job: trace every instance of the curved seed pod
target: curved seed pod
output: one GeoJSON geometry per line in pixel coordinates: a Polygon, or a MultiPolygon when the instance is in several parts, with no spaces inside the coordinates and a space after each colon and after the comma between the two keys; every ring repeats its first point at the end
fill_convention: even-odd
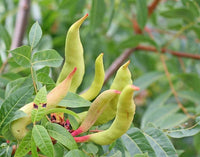
{"type": "Polygon", "coordinates": [[[104,72],[103,57],[103,53],[101,53],[97,58],[95,62],[95,76],[93,81],[89,89],[80,95],[82,97],[87,100],[91,100],[95,98],[99,93],[103,85],[104,81],[105,74],[104,72]]]}
{"type": "Polygon", "coordinates": [[[104,131],[80,137],[75,137],[76,142],[84,142],[91,141],[97,144],[102,145],[107,145],[112,143],[117,139],[123,135],[129,128],[131,124],[134,117],[135,111],[135,105],[133,99],[133,94],[135,90],[139,90],[139,88],[132,85],[129,85],[125,87],[119,97],[119,101],[117,106],[117,110],[116,117],[110,128],[104,131]]]}
{"type": "MultiPolygon", "coordinates": [[[[55,108],[58,103],[65,97],[70,87],[72,79],[75,73],[77,68],[73,68],[75,69],[68,75],[66,79],[65,79],[53,89],[52,90],[47,96],[47,107],[46,105],[47,110],[53,108],[55,108]]],[[[27,114],[27,116],[19,119],[15,121],[11,124],[11,128],[13,136],[17,139],[20,140],[27,134],[28,131],[29,130],[25,127],[31,123],[31,112],[33,108],[34,103],[32,102],[28,104],[22,107],[23,108],[19,109],[27,114]]]]}
{"type": "Polygon", "coordinates": [[[65,62],[62,69],[57,81],[57,85],[58,84],[64,80],[67,76],[73,69],[75,67],[77,67],[77,71],[72,80],[72,81],[69,92],[70,91],[75,93],[80,84],[81,84],[85,70],[84,60],[83,53],[83,47],[81,42],[79,33],[79,29],[81,25],[87,17],[88,15],[87,13],[86,15],[73,24],[69,29],[67,34],[65,46],[65,62]]]}
{"type": "Polygon", "coordinates": [[[78,129],[73,132],[72,131],[72,136],[75,136],[87,131],[95,122],[99,116],[103,111],[110,100],[111,100],[115,97],[120,94],[120,92],[116,90],[106,90],[97,97],[91,105],[87,113],[86,117],[78,129]]]}
{"type": "MultiPolygon", "coordinates": [[[[129,60],[119,68],[111,86],[110,89],[113,89],[121,91],[128,85],[131,85],[132,83],[131,74],[128,68],[129,63],[130,65],[130,60],[129,60]]],[[[104,111],[100,116],[96,122],[95,125],[98,125],[103,124],[111,120],[115,117],[117,108],[117,102],[118,104],[119,95],[109,102],[109,103],[104,111]]]]}

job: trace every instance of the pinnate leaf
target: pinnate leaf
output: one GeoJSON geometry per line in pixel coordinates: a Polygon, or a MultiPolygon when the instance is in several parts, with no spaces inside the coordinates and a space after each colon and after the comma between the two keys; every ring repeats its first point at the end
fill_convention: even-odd
{"type": "Polygon", "coordinates": [[[84,99],[77,94],[70,92],[69,91],[67,95],[58,105],[58,106],[69,107],[73,108],[80,107],[89,107],[91,104],[91,102],[84,99]]]}
{"type": "Polygon", "coordinates": [[[35,142],[36,146],[38,146],[38,147],[42,153],[43,153],[47,156],[50,157],[54,157],[54,151],[52,142],[50,136],[49,136],[47,131],[43,126],[39,125],[35,125],[33,128],[32,133],[33,138],[35,142]]]}
{"type": "Polygon", "coordinates": [[[33,48],[37,45],[40,40],[42,36],[42,31],[40,26],[38,22],[35,22],[32,26],[30,31],[29,34],[29,43],[31,46],[31,48],[33,48]]]}
{"type": "Polygon", "coordinates": [[[167,135],[174,138],[181,138],[186,137],[193,136],[199,133],[200,131],[200,117],[197,117],[196,120],[198,122],[194,125],[188,128],[182,128],[174,130],[171,130],[167,131],[167,135]]]}
{"type": "Polygon", "coordinates": [[[44,66],[55,67],[59,67],[62,63],[63,59],[58,53],[58,52],[52,49],[47,50],[39,51],[35,53],[34,54],[32,58],[32,64],[34,67],[41,66],[39,67],[44,66]]]}
{"type": "Polygon", "coordinates": [[[24,67],[31,67],[31,47],[29,46],[23,46],[19,47],[11,51],[9,52],[11,52],[16,63],[24,67]]]}
{"type": "Polygon", "coordinates": [[[4,102],[2,104],[0,110],[0,131],[1,133],[1,129],[12,119],[15,114],[15,110],[16,111],[23,106],[26,102],[27,98],[28,98],[32,95],[33,91],[33,88],[28,87],[24,87],[17,90],[6,98],[4,102]]]}
{"type": "Polygon", "coordinates": [[[49,134],[49,135],[55,139],[66,147],[71,150],[72,149],[76,149],[78,148],[76,143],[74,139],[70,133],[63,127],[57,124],[51,123],[47,123],[46,127],[49,134]]]}
{"type": "Polygon", "coordinates": [[[15,157],[21,157],[26,155],[31,149],[31,141],[32,133],[30,130],[22,140],[19,145],[15,154],[15,157]]]}

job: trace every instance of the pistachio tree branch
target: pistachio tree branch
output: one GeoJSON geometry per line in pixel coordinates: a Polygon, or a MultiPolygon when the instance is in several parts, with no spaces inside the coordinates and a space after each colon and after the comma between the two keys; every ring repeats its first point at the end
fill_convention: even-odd
{"type": "MultiPolygon", "coordinates": [[[[112,64],[108,69],[107,72],[106,70],[104,85],[109,79],[117,70],[124,62],[124,61],[128,59],[130,55],[134,52],[138,52],[142,50],[148,52],[157,52],[157,50],[156,48],[151,46],[146,46],[140,45],[135,48],[130,48],[125,50],[112,64]]],[[[168,53],[174,56],[184,58],[188,58],[198,60],[200,60],[200,55],[196,54],[194,54],[183,52],[171,50],[164,48],[162,48],[161,51],[163,53],[168,53]]]]}
{"type": "MultiPolygon", "coordinates": [[[[198,60],[200,60],[200,55],[196,54],[194,54],[183,52],[171,50],[164,48],[162,48],[161,51],[163,53],[168,53],[175,56],[183,58],[188,58],[198,60]]],[[[154,47],[150,46],[145,46],[139,45],[141,46],[136,47],[136,50],[142,50],[151,52],[155,52],[158,50],[154,47]]]]}
{"type": "MultiPolygon", "coordinates": [[[[161,0],[154,0],[148,7],[148,17],[150,17],[158,5],[161,0]]],[[[135,17],[135,15],[132,20],[133,28],[136,34],[142,34],[143,32],[143,30],[141,30],[135,17]]]]}
{"type": "Polygon", "coordinates": [[[127,49],[115,60],[107,70],[105,74],[105,78],[104,83],[105,84],[109,79],[119,68],[127,59],[135,49],[136,48],[130,48],[128,49],[127,49]]]}
{"type": "Polygon", "coordinates": [[[152,16],[151,15],[154,11],[161,0],[154,0],[148,7],[148,16],[152,16]]]}

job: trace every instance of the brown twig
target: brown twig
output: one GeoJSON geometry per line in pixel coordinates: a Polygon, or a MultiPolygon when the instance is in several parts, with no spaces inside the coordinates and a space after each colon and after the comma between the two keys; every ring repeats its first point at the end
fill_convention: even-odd
{"type": "MultiPolygon", "coordinates": [[[[196,54],[187,53],[178,51],[171,50],[164,48],[162,48],[161,51],[163,53],[168,53],[178,57],[185,58],[189,58],[193,59],[200,60],[200,55],[196,54]]],[[[139,46],[135,48],[137,49],[135,50],[139,50],[150,51],[155,52],[158,50],[154,47],[150,46],[139,46]]]]}
{"type": "Polygon", "coordinates": [[[161,0],[154,0],[148,7],[148,16],[151,16],[154,11],[161,0]]]}
{"type": "Polygon", "coordinates": [[[131,54],[135,49],[136,48],[129,48],[131,49],[126,49],[111,65],[107,70],[105,74],[105,78],[104,85],[109,79],[117,70],[126,60],[131,54]]]}
{"type": "MultiPolygon", "coordinates": [[[[150,17],[154,11],[161,0],[154,0],[148,7],[148,17],[150,17]]],[[[134,16],[132,20],[132,22],[133,28],[136,34],[142,34],[143,32],[140,28],[136,19],[135,16],[134,16]]]]}
{"type": "MultiPolygon", "coordinates": [[[[128,59],[130,55],[134,52],[137,52],[141,50],[146,51],[153,52],[157,52],[157,49],[154,47],[150,46],[146,46],[140,45],[135,48],[131,48],[124,51],[112,64],[108,69],[107,72],[106,70],[104,85],[109,79],[117,70],[124,62],[124,61],[128,59]]],[[[168,53],[172,55],[176,56],[180,58],[188,58],[198,60],[200,60],[200,55],[196,54],[192,54],[183,52],[175,51],[164,48],[160,50],[162,51],[160,52],[164,53],[168,53]]]]}
{"type": "Polygon", "coordinates": [[[187,110],[180,101],[178,97],[178,95],[173,85],[170,74],[167,67],[163,54],[161,54],[160,57],[162,63],[164,68],[165,73],[167,77],[171,90],[180,109],[190,118],[195,118],[195,117],[189,114],[187,110]]]}
{"type": "Polygon", "coordinates": [[[132,21],[133,29],[135,32],[135,34],[142,34],[143,32],[140,28],[136,19],[137,18],[133,18],[132,21]]]}

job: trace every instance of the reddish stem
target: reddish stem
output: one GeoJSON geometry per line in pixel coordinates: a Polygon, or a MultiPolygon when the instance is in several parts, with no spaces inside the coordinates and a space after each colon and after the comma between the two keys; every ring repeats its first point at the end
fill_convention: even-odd
{"type": "Polygon", "coordinates": [[[87,136],[75,137],[74,138],[77,143],[79,143],[85,142],[89,141],[90,135],[85,135],[87,136]]]}
{"type": "Polygon", "coordinates": [[[84,132],[83,131],[79,126],[79,128],[71,133],[72,136],[76,136],[84,132]]]}
{"type": "Polygon", "coordinates": [[[154,11],[161,0],[154,0],[148,7],[148,16],[152,16],[151,15],[154,11]]]}

